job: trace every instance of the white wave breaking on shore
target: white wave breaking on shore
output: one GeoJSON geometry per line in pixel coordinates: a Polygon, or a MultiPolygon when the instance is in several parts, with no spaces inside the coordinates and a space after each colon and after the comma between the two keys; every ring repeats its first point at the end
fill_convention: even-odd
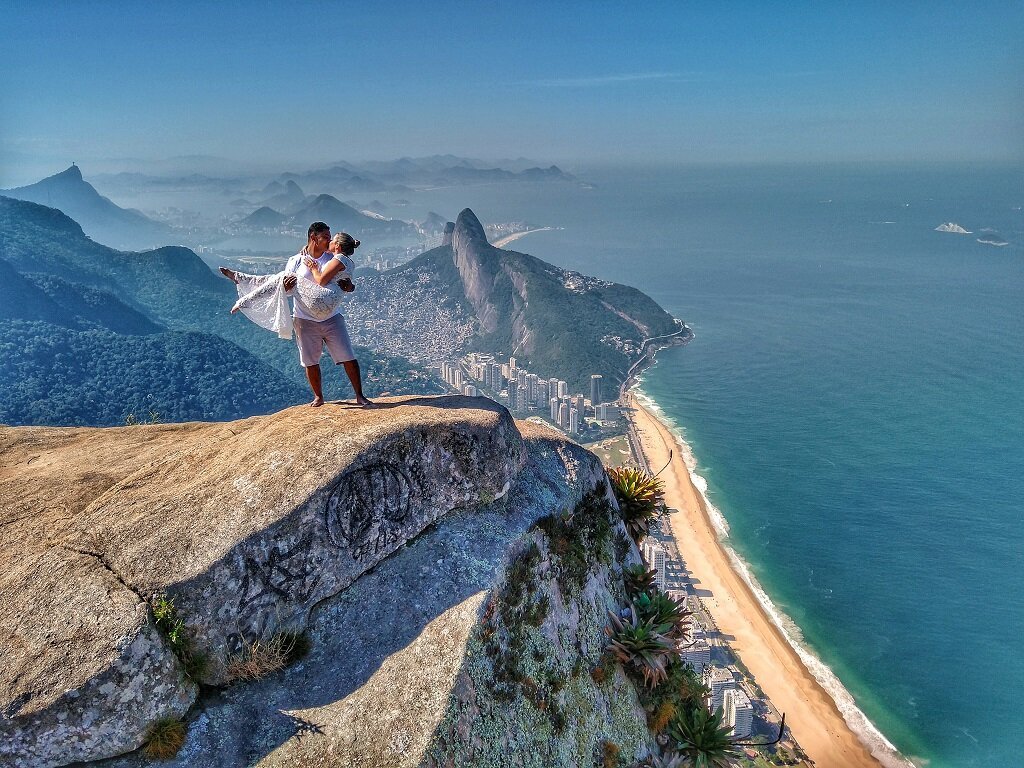
{"type": "Polygon", "coordinates": [[[633,392],[642,405],[656,416],[673,436],[686,466],[692,483],[702,498],[717,536],[733,568],[742,578],[764,611],[821,687],[829,694],[849,727],[867,747],[873,756],[887,768],[915,768],[915,763],[904,756],[881,732],[858,707],[852,695],[835,674],[804,642],[803,634],[796,622],[777,607],[754,576],[748,563],[727,543],[730,529],[727,519],[708,497],[708,482],[697,472],[698,462],[692,449],[685,440],[685,430],[648,394],[640,388],[643,381],[640,377],[633,392]]]}

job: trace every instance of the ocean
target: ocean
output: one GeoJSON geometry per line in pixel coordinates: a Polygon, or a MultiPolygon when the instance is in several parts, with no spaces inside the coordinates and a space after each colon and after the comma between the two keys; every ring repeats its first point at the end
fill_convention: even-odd
{"type": "Polygon", "coordinates": [[[434,191],[422,203],[451,218],[468,205],[486,222],[518,219],[563,229],[531,234],[509,246],[567,268],[639,287],[691,326],[697,337],[686,347],[663,350],[641,387],[690,447],[710,499],[729,525],[731,546],[782,613],[800,644],[831,670],[871,723],[905,755],[932,768],[992,768],[1024,764],[1019,725],[1024,678],[1024,216],[1024,169],[980,166],[809,166],[582,169],[577,174],[595,188],[567,184],[497,185],[434,191]],[[986,228],[1009,243],[1002,247],[977,242],[986,228]],[[935,232],[944,222],[955,222],[974,234],[935,232]]]}

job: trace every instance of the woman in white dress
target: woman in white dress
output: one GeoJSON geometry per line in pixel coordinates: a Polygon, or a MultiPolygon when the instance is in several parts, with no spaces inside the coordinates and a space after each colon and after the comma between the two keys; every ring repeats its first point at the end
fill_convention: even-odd
{"type": "Polygon", "coordinates": [[[323,320],[332,316],[345,293],[352,290],[352,264],[345,250],[353,250],[361,243],[340,232],[331,242],[329,249],[340,264],[340,268],[321,271],[314,260],[308,257],[303,261],[315,279],[310,280],[285,271],[267,275],[253,275],[221,267],[219,271],[235,283],[239,298],[232,308],[231,313],[241,312],[249,319],[262,327],[275,332],[282,338],[290,339],[292,334],[292,315],[287,299],[290,294],[312,319],[323,320]]]}

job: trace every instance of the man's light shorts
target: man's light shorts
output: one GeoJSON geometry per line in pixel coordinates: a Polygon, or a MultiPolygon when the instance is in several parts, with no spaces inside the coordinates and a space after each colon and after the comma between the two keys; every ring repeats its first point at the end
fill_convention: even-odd
{"type": "Polygon", "coordinates": [[[343,317],[340,313],[324,321],[315,321],[298,318],[293,318],[293,326],[295,330],[301,365],[305,368],[319,364],[325,344],[335,364],[356,360],[343,317]]]}

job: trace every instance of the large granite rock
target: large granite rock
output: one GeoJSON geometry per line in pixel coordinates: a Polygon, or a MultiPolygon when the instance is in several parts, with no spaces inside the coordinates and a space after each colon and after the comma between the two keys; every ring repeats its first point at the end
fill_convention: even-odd
{"type": "MultiPolygon", "coordinates": [[[[597,561],[578,590],[560,590],[537,518],[574,507],[589,489],[606,487],[597,458],[548,430],[512,420],[505,409],[483,398],[390,399],[381,410],[302,407],[234,423],[165,425],[103,430],[0,429],[0,557],[11,566],[0,571],[0,637],[7,663],[0,668],[0,765],[53,766],[123,754],[142,745],[148,724],[165,715],[180,715],[196,702],[197,690],[154,625],[146,603],[155,593],[172,597],[188,632],[210,661],[201,682],[222,684],[231,655],[281,629],[309,631],[313,652],[297,665],[258,682],[206,689],[188,717],[188,742],[172,766],[478,765],[483,758],[522,748],[522,765],[576,765],[610,740],[636,758],[651,748],[635,692],[621,672],[599,685],[588,675],[602,651],[605,612],[621,600],[621,564],[637,556],[617,525],[619,557],[597,561]],[[500,630],[500,637],[529,636],[524,653],[534,674],[564,675],[560,731],[539,727],[549,718],[530,687],[497,693],[486,686],[494,646],[482,637],[510,568],[531,541],[539,554],[534,581],[550,607],[541,625],[500,630]]],[[[118,766],[145,764],[138,752],[109,762],[118,766]]]]}

